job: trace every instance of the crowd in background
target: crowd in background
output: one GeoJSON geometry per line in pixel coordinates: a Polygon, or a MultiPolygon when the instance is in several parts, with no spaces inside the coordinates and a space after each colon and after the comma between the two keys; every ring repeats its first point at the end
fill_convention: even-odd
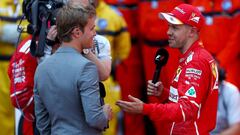
{"type": "MultiPolygon", "coordinates": [[[[240,48],[239,44],[240,30],[240,0],[154,0],[150,1],[144,0],[124,0],[120,1],[116,0],[99,0],[96,9],[97,14],[96,29],[97,33],[106,37],[109,41],[111,46],[112,64],[112,72],[110,78],[104,82],[107,94],[105,102],[110,103],[116,116],[114,120],[110,122],[110,128],[104,133],[111,135],[119,133],[127,135],[161,134],[161,123],[153,123],[146,116],[129,114],[120,112],[119,108],[113,104],[119,99],[128,100],[128,95],[130,94],[141,99],[145,102],[160,102],[156,98],[146,95],[146,85],[147,81],[152,79],[155,68],[154,59],[156,51],[160,48],[166,48],[169,53],[169,59],[167,64],[162,69],[160,79],[166,87],[170,87],[170,81],[177,68],[180,55],[179,50],[168,47],[168,37],[166,33],[168,26],[167,22],[161,19],[159,13],[162,12],[170,12],[176,6],[182,3],[188,3],[197,7],[205,17],[205,24],[201,30],[200,34],[200,38],[205,46],[204,46],[215,58],[219,60],[220,66],[224,68],[226,72],[226,81],[235,85],[239,90],[240,86],[240,79],[238,75],[240,74],[240,48]]],[[[7,73],[10,58],[16,48],[18,37],[17,26],[21,17],[21,8],[23,0],[2,0],[0,4],[0,120],[1,134],[14,134],[14,108],[11,103],[9,90],[10,84],[7,73]]],[[[22,34],[21,39],[25,39],[27,34],[22,34]]],[[[27,24],[26,19],[21,25],[27,24]]]]}

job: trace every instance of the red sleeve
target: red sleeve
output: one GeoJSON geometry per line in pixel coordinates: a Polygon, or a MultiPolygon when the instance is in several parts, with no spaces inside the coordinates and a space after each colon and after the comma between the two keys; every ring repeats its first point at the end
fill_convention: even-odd
{"type": "Polygon", "coordinates": [[[197,119],[201,104],[203,103],[206,98],[208,94],[209,78],[210,80],[209,74],[211,74],[207,61],[195,60],[194,62],[194,60],[190,62],[184,67],[183,66],[179,79],[177,83],[178,83],[176,88],[170,87],[170,92],[171,94],[171,89],[177,90],[178,92],[178,98],[177,102],[171,101],[171,97],[169,95],[169,102],[165,104],[144,104],[143,109],[143,114],[150,116],[150,118],[154,121],[161,121],[178,122],[190,120],[197,119]]]}
{"type": "Polygon", "coordinates": [[[178,104],[172,103],[169,103],[165,104],[144,104],[143,109],[143,114],[150,116],[150,119],[154,121],[170,121],[168,122],[177,121],[182,121],[181,113],[178,113],[181,111],[179,111],[180,109],[178,104]],[[175,115],[172,115],[173,114],[175,115]]]}
{"type": "Polygon", "coordinates": [[[32,40],[27,39],[23,41],[22,41],[17,50],[13,55],[10,61],[9,67],[8,69],[8,73],[10,80],[10,96],[13,106],[17,108],[21,109],[25,112],[28,112],[32,114],[34,109],[33,106],[33,81],[34,75],[37,65],[37,59],[32,56],[31,55],[29,50],[30,42],[32,40]]]}
{"type": "Polygon", "coordinates": [[[164,87],[163,91],[159,98],[160,102],[163,102],[167,100],[169,96],[169,89],[168,89],[164,87]]]}

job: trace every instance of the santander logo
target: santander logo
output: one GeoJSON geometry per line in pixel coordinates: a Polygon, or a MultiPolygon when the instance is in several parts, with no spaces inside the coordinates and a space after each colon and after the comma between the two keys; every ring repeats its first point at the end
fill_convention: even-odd
{"type": "Polygon", "coordinates": [[[180,8],[179,7],[175,7],[175,10],[179,11],[180,13],[185,14],[186,12],[180,8]]]}

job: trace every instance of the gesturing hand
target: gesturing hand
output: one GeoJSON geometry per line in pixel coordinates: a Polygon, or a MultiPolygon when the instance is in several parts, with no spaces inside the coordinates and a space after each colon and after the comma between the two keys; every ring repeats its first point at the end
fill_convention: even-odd
{"type": "Polygon", "coordinates": [[[130,95],[128,95],[129,100],[133,102],[123,101],[124,100],[119,100],[116,102],[116,106],[117,104],[123,111],[131,113],[142,113],[143,108],[143,104],[144,104],[142,101],[137,98],[134,97],[130,95]]]}

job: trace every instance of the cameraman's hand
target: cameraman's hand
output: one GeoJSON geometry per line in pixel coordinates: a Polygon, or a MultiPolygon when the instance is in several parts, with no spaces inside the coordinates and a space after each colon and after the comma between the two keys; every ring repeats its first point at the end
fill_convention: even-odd
{"type": "Polygon", "coordinates": [[[57,30],[56,25],[52,25],[54,26],[51,26],[49,30],[47,35],[47,39],[52,40],[50,41],[55,41],[57,34],[57,30]]]}
{"type": "Polygon", "coordinates": [[[103,104],[103,108],[104,114],[108,120],[111,120],[113,118],[113,114],[111,106],[109,104],[105,104],[104,106],[103,104]]]}
{"type": "Polygon", "coordinates": [[[163,85],[161,81],[160,83],[160,81],[154,84],[153,82],[152,84],[152,80],[148,80],[147,91],[147,95],[154,96],[160,96],[161,95],[163,90],[163,85]]]}

